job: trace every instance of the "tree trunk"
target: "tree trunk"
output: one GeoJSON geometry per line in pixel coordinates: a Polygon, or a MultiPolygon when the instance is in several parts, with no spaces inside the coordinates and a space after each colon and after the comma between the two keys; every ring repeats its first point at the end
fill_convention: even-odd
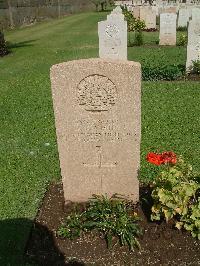
{"type": "Polygon", "coordinates": [[[62,17],[61,16],[61,11],[60,0],[58,0],[58,18],[62,17]]]}
{"type": "Polygon", "coordinates": [[[5,38],[4,40],[4,35],[0,30],[0,56],[3,56],[7,54],[8,52],[6,45],[5,38]]]}
{"type": "Polygon", "coordinates": [[[9,16],[10,24],[10,28],[14,28],[14,23],[13,19],[12,8],[10,0],[7,0],[8,8],[9,16]]]}

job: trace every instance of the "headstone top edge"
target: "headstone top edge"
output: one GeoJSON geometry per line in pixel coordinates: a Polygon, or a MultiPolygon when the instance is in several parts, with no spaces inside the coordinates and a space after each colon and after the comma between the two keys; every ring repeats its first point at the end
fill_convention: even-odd
{"type": "Polygon", "coordinates": [[[102,63],[116,65],[123,65],[137,67],[141,67],[141,64],[139,62],[124,60],[105,59],[99,58],[91,58],[89,59],[85,59],[73,60],[65,62],[64,62],[57,64],[51,66],[50,71],[51,72],[57,69],[63,68],[63,67],[67,66],[71,66],[76,64],[77,66],[77,62],[79,64],[89,64],[87,65],[94,63],[102,63]]]}

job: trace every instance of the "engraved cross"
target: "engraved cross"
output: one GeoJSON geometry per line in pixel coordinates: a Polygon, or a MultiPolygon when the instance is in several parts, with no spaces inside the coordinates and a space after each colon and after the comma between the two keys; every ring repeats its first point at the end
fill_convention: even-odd
{"type": "Polygon", "coordinates": [[[84,163],[82,164],[87,167],[92,167],[103,168],[116,167],[117,163],[118,162],[110,163],[103,163],[102,147],[100,146],[96,146],[97,152],[97,159],[95,163],[94,164],[90,164],[84,163]]]}

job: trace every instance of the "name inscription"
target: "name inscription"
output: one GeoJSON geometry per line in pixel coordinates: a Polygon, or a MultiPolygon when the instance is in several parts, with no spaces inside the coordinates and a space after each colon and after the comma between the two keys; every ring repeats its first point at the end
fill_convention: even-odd
{"type": "Polygon", "coordinates": [[[119,124],[118,120],[112,119],[100,120],[85,119],[81,120],[77,120],[76,123],[76,128],[74,136],[78,141],[89,142],[112,141],[110,142],[122,141],[127,139],[130,137],[132,137],[132,133],[128,130],[126,130],[123,126],[119,128],[119,124]]]}

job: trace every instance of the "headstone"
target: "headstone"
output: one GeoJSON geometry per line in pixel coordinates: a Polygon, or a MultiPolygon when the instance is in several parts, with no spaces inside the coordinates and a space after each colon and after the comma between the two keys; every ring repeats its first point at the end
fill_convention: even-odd
{"type": "Polygon", "coordinates": [[[152,9],[155,13],[156,11],[156,16],[160,15],[159,14],[159,7],[155,5],[151,7],[153,8],[152,9]]]}
{"type": "Polygon", "coordinates": [[[160,15],[160,30],[159,41],[159,45],[176,45],[176,23],[177,15],[173,13],[163,13],[161,14],[160,15]]]}
{"type": "Polygon", "coordinates": [[[154,11],[150,8],[146,10],[145,17],[145,21],[146,29],[156,29],[156,12],[154,11]]]}
{"type": "Polygon", "coordinates": [[[99,57],[102,58],[107,59],[111,59],[126,60],[127,58],[127,23],[124,18],[124,16],[120,7],[118,6],[112,11],[110,15],[107,16],[107,20],[98,23],[99,46],[99,57]]]}
{"type": "Polygon", "coordinates": [[[191,13],[192,11],[192,20],[195,21],[193,20],[200,21],[200,8],[192,8],[191,13]]]}
{"type": "Polygon", "coordinates": [[[141,7],[137,6],[135,8],[134,6],[132,13],[134,17],[134,18],[139,19],[140,17],[140,8],[141,7]]]}
{"type": "Polygon", "coordinates": [[[140,112],[141,82],[141,67],[139,63],[129,61],[94,59],[84,59],[82,60],[72,61],[55,65],[51,69],[51,73],[52,93],[56,127],[60,164],[63,183],[65,202],[71,201],[76,202],[86,201],[94,194],[106,194],[110,196],[116,193],[128,196],[134,201],[138,201],[139,195],[139,188],[137,176],[140,163],[140,146],[141,116],[140,112]]]}
{"type": "Polygon", "coordinates": [[[177,7],[165,7],[163,11],[165,13],[172,13],[176,14],[177,12],[177,7]]]}
{"type": "Polygon", "coordinates": [[[200,60],[200,21],[192,20],[189,22],[188,31],[188,39],[187,52],[186,71],[189,72],[190,72],[190,68],[192,67],[194,61],[200,60]]]}
{"type": "Polygon", "coordinates": [[[190,18],[189,10],[185,8],[183,8],[179,10],[178,23],[178,27],[187,27],[187,23],[189,22],[189,16],[190,18]]]}

